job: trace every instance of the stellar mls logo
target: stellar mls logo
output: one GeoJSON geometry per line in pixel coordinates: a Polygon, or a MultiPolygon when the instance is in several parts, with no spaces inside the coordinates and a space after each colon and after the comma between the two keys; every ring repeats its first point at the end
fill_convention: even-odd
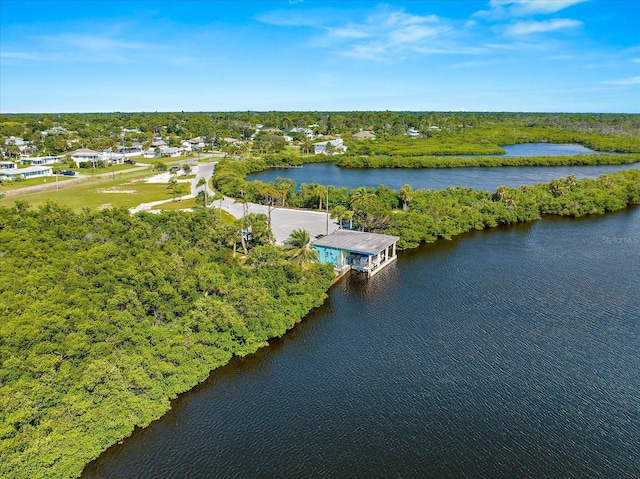
{"type": "Polygon", "coordinates": [[[616,244],[618,245],[623,244],[640,244],[640,237],[626,236],[614,236],[610,237],[602,237],[602,244],[616,244]]]}

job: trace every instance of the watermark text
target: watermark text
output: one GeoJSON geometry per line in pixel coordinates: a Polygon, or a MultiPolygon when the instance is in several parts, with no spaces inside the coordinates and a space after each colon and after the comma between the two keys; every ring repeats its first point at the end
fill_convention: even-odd
{"type": "Polygon", "coordinates": [[[630,236],[608,236],[600,238],[603,244],[614,244],[618,245],[627,244],[640,244],[640,237],[630,236]]]}

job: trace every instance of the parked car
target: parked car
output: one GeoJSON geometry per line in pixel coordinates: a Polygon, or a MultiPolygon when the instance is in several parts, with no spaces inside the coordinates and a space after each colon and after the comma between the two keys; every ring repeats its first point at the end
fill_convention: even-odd
{"type": "Polygon", "coordinates": [[[60,170],[58,173],[58,174],[66,176],[74,176],[76,173],[74,171],[68,170],[60,170]]]}
{"type": "Polygon", "coordinates": [[[172,172],[177,172],[181,169],[180,168],[179,166],[174,166],[170,167],[169,171],[172,172]]]}
{"type": "Polygon", "coordinates": [[[136,161],[131,159],[125,159],[124,162],[125,164],[129,164],[134,165],[136,164],[136,161]]]}

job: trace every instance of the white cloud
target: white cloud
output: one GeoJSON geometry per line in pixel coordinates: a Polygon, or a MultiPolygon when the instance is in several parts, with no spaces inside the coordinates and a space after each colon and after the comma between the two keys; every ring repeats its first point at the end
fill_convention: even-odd
{"type": "Polygon", "coordinates": [[[631,60],[633,61],[632,62],[640,64],[640,58],[635,58],[631,60]]]}
{"type": "Polygon", "coordinates": [[[609,85],[626,86],[631,85],[640,85],[640,76],[634,76],[636,77],[632,77],[615,80],[605,81],[604,83],[608,84],[609,85]]]}
{"type": "Polygon", "coordinates": [[[579,27],[583,25],[583,23],[579,21],[570,19],[550,19],[552,20],[536,21],[529,21],[516,23],[508,27],[505,32],[508,35],[512,35],[517,36],[522,35],[526,35],[534,33],[549,32],[579,27]]]}
{"type": "Polygon", "coordinates": [[[453,29],[444,23],[435,15],[416,15],[407,13],[403,10],[395,10],[385,6],[376,9],[362,21],[346,21],[344,13],[337,15],[324,10],[299,12],[274,11],[258,16],[256,20],[278,26],[304,26],[314,28],[323,32],[311,42],[316,47],[329,48],[346,57],[376,60],[387,60],[409,52],[420,53],[433,53],[451,50],[450,39],[453,29]]]}
{"type": "Polygon", "coordinates": [[[515,17],[523,17],[541,14],[552,14],[577,4],[585,2],[590,0],[490,0],[489,5],[489,10],[483,10],[475,13],[474,16],[486,18],[490,20],[497,20],[515,17]]]}

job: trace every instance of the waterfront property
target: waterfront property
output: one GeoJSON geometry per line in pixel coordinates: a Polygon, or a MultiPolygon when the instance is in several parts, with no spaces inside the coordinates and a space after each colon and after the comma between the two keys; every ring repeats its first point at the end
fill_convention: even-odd
{"type": "Polygon", "coordinates": [[[314,148],[314,154],[340,154],[345,152],[347,148],[343,143],[343,139],[340,138],[316,143],[313,144],[314,148]]]}
{"type": "Polygon", "coordinates": [[[333,264],[338,271],[342,272],[349,268],[367,274],[369,278],[380,271],[386,266],[397,259],[396,244],[400,237],[380,234],[347,230],[342,229],[334,232],[314,242],[313,246],[319,252],[320,261],[333,264]]]}

